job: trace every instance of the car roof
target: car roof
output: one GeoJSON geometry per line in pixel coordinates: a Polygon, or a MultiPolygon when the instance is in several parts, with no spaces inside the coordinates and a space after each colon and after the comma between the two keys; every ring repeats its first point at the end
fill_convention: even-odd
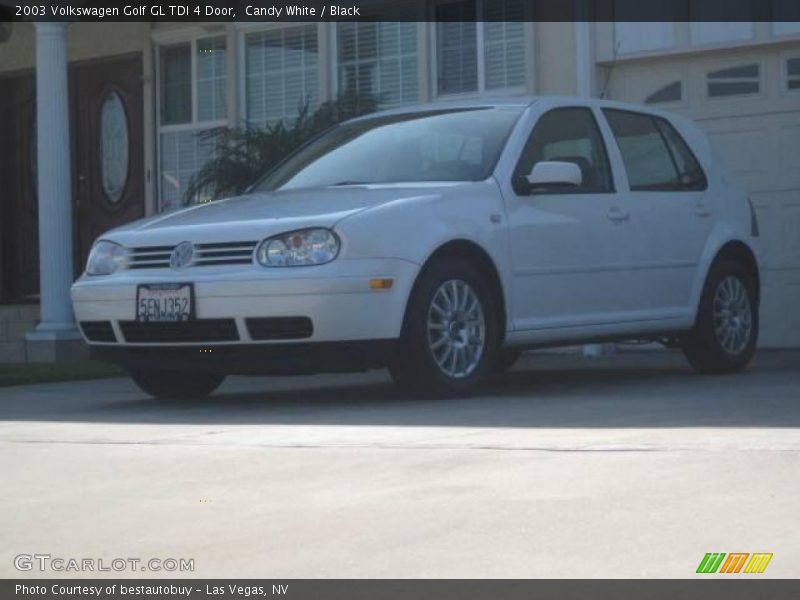
{"type": "Polygon", "coordinates": [[[549,109],[560,106],[596,106],[602,108],[613,108],[648,113],[672,120],[681,119],[677,115],[651,107],[605,99],[568,96],[545,95],[541,96],[520,95],[512,96],[497,96],[485,95],[480,97],[445,99],[441,99],[428,103],[411,105],[370,113],[351,120],[352,121],[364,120],[379,117],[449,109],[456,110],[460,109],[489,108],[515,108],[525,109],[536,103],[546,104],[549,109]]]}

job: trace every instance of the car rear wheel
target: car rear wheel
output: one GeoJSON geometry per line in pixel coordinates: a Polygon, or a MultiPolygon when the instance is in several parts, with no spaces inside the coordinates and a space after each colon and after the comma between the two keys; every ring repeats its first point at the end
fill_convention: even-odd
{"type": "Polygon", "coordinates": [[[755,282],[749,270],[736,261],[721,260],[712,267],[705,285],[699,308],[695,327],[686,337],[683,344],[684,353],[692,366],[701,373],[734,373],[742,371],[753,357],[759,331],[758,300],[755,282]]]}
{"type": "Polygon", "coordinates": [[[219,387],[226,377],[222,374],[150,369],[135,369],[130,372],[131,377],[138,387],[147,394],[162,399],[178,399],[182,400],[199,399],[206,397],[219,387]]]}
{"type": "Polygon", "coordinates": [[[500,329],[495,300],[491,288],[482,272],[463,259],[449,258],[438,261],[427,268],[410,299],[397,354],[390,364],[390,372],[397,383],[408,390],[415,392],[429,392],[439,395],[461,395],[473,389],[491,369],[496,360],[500,329]]]}

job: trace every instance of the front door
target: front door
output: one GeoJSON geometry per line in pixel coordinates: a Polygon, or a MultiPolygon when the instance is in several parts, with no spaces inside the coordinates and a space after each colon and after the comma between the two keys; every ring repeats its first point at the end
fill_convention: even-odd
{"type": "Polygon", "coordinates": [[[134,56],[117,58],[82,64],[73,68],[71,99],[74,112],[73,148],[75,169],[74,191],[76,223],[75,257],[77,273],[81,271],[93,241],[106,230],[144,216],[144,188],[142,62],[139,54],[134,56]]]}
{"type": "Polygon", "coordinates": [[[29,73],[0,79],[0,169],[0,303],[34,302],[38,299],[39,286],[38,251],[38,201],[36,187],[37,170],[35,113],[36,115],[34,75],[29,73]]]}
{"type": "Polygon", "coordinates": [[[630,225],[622,198],[615,194],[607,152],[593,112],[587,107],[556,108],[541,116],[533,129],[514,174],[515,185],[504,191],[508,210],[511,258],[513,272],[512,317],[515,330],[536,330],[608,324],[627,320],[637,301],[627,293],[633,288],[631,271],[627,267],[631,252],[630,225]],[[521,180],[539,161],[560,161],[575,163],[581,169],[582,181],[580,186],[561,189],[526,190],[521,180]]]}

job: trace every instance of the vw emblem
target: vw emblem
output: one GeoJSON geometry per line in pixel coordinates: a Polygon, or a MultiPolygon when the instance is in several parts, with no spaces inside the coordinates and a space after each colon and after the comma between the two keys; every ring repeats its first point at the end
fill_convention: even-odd
{"type": "Polygon", "coordinates": [[[193,261],[195,252],[194,245],[190,242],[182,242],[173,250],[170,256],[170,267],[173,269],[181,269],[190,266],[193,261]]]}

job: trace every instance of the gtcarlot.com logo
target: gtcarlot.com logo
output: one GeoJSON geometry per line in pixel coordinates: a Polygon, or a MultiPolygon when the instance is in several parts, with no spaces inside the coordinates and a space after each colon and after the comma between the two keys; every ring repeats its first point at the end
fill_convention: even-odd
{"type": "Polygon", "coordinates": [[[122,558],[94,558],[54,557],[49,554],[20,554],[14,557],[14,566],[18,571],[85,572],[194,572],[194,559],[176,558],[150,558],[146,559],[130,557],[122,558]]]}

